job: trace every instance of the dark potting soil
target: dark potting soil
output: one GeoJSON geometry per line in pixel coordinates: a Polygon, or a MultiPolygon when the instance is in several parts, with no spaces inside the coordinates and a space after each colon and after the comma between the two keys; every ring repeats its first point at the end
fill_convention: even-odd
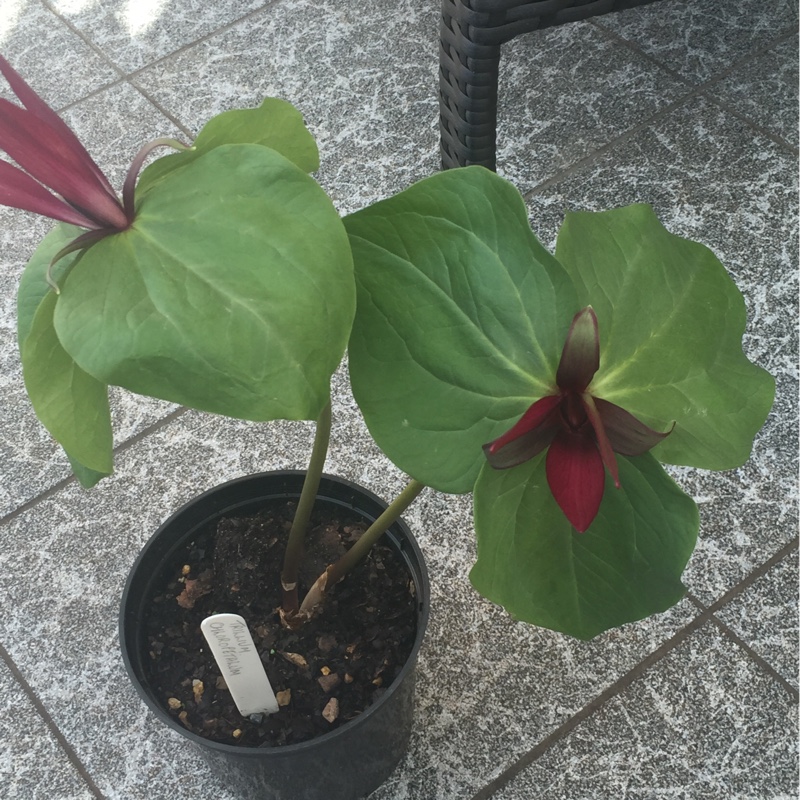
{"type": "MultiPolygon", "coordinates": [[[[368,557],[328,594],[321,612],[296,631],[283,627],[277,613],[284,546],[295,509],[294,502],[277,501],[254,516],[225,518],[199,535],[175,560],[153,598],[147,631],[149,680],[167,711],[190,731],[215,741],[248,746],[272,746],[302,742],[332,730],[363,712],[387,690],[411,654],[416,632],[416,604],[414,584],[402,559],[386,544],[373,547],[368,557]],[[199,627],[202,620],[213,613],[239,613],[246,621],[281,707],[277,714],[245,718],[238,712],[199,627]]],[[[300,583],[301,599],[306,588],[362,534],[366,526],[343,508],[318,502],[312,520],[300,583]]]]}

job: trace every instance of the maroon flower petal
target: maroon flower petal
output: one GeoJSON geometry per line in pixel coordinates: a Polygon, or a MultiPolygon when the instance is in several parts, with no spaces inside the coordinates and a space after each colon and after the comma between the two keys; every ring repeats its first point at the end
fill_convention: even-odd
{"type": "Polygon", "coordinates": [[[670,434],[675,426],[674,422],[668,431],[660,433],[648,427],[634,416],[616,404],[597,398],[593,399],[611,445],[614,451],[625,456],[635,456],[644,454],[670,434]]]}
{"type": "Polygon", "coordinates": [[[86,228],[97,228],[96,224],[69,205],[49,192],[25,173],[7,162],[0,160],[0,205],[18,208],[86,228]]]}
{"type": "Polygon", "coordinates": [[[559,426],[557,419],[559,405],[562,399],[558,396],[546,396],[532,404],[512,428],[494,441],[483,446],[488,461],[495,469],[506,469],[522,463],[539,454],[549,445],[559,426]]]}
{"type": "Polygon", "coordinates": [[[549,486],[553,496],[569,521],[578,532],[582,533],[586,531],[596,516],[602,499],[605,482],[605,473],[600,453],[591,437],[562,430],[557,434],[548,450],[546,458],[546,473],[549,486]]]}
{"type": "Polygon", "coordinates": [[[483,449],[491,466],[496,469],[507,469],[523,463],[533,458],[547,448],[558,431],[558,425],[545,425],[521,435],[504,446],[492,452],[490,444],[484,445],[483,449]]]}
{"type": "Polygon", "coordinates": [[[72,150],[54,130],[35,116],[5,99],[0,99],[0,147],[31,176],[56,192],[85,215],[97,221],[100,227],[108,226],[122,229],[128,226],[128,222],[119,200],[110,196],[92,171],[88,170],[72,150]]]}
{"type": "Polygon", "coordinates": [[[565,343],[557,371],[556,382],[562,391],[584,392],[599,367],[599,338],[597,317],[592,307],[588,306],[576,314],[572,321],[565,343]]]}
{"type": "Polygon", "coordinates": [[[581,397],[582,403],[594,431],[600,456],[605,466],[609,471],[617,488],[620,488],[620,484],[617,464],[612,446],[604,426],[604,422],[595,404],[595,400],[589,393],[584,393],[581,397]]]}
{"type": "Polygon", "coordinates": [[[91,170],[96,176],[112,198],[116,198],[116,194],[105,176],[70,128],[66,124],[50,107],[24,80],[13,68],[7,60],[0,55],[0,72],[6,79],[15,95],[29,111],[53,129],[70,148],[87,169],[91,170]]]}

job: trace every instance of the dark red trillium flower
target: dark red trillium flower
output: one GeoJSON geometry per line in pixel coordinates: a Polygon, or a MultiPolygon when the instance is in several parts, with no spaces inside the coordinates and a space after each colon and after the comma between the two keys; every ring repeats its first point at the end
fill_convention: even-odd
{"type": "MultiPolygon", "coordinates": [[[[167,146],[180,150],[190,149],[188,145],[170,138],[159,138],[145,145],[134,158],[124,182],[121,201],[102,172],[75,135],[53,110],[36,94],[4,58],[0,55],[0,71],[23,106],[19,106],[0,97],[0,147],[19,167],[0,159],[0,204],[25,210],[87,229],[54,257],[50,266],[68,253],[88,247],[107,236],[127,229],[134,220],[134,195],[137,176],[148,155],[157,147],[167,146]]],[[[48,272],[47,280],[58,291],[48,272]]]]}
{"type": "Polygon", "coordinates": [[[19,167],[0,160],[0,204],[33,212],[94,231],[102,231],[107,234],[126,229],[132,218],[132,209],[126,211],[107,179],[71,130],[60,118],[27,84],[1,55],[0,70],[24,108],[0,97],[0,149],[13,159],[19,167]]]}
{"type": "Polygon", "coordinates": [[[609,471],[618,489],[620,484],[615,452],[626,456],[642,455],[672,432],[660,433],[649,428],[621,407],[592,395],[588,388],[599,366],[598,322],[594,310],[589,306],[576,314],[569,330],[556,375],[557,394],[546,396],[533,403],[515,426],[484,448],[489,464],[498,469],[510,468],[531,459],[547,448],[546,475],[551,492],[567,518],[579,533],[585,532],[596,516],[602,499],[605,483],[605,468],[609,471]]]}

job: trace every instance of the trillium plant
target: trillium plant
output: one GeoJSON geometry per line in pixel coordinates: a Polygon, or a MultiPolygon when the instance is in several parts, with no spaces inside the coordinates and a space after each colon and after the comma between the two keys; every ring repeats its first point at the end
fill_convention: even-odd
{"type": "Polygon", "coordinates": [[[533,237],[522,197],[508,182],[477,166],[443,172],[343,219],[310,173],[319,168],[317,146],[292,105],[269,98],[258,108],[226,112],[210,120],[190,146],[159,139],[136,156],[120,197],[68,128],[2,59],[0,69],[24,107],[0,99],[0,146],[20,167],[0,161],[0,202],[59,220],[31,258],[21,280],[18,298],[18,335],[27,390],[39,419],[63,446],[82,485],[90,486],[112,472],[112,435],[107,390],[111,385],[217,414],[255,421],[316,420],[315,441],[282,572],[286,624],[300,624],[426,485],[446,493],[473,493],[478,557],[470,576],[475,589],[521,619],[582,638],[671,607],[684,594],[680,576],[693,549],[699,526],[696,505],[671,479],[660,463],[727,470],[743,464],[772,404],[774,381],[741,352],[746,313],[742,297],[718,260],[705,247],[670,234],[647,206],[567,214],[553,257],[533,237]],[[341,562],[330,566],[304,597],[298,596],[297,575],[305,532],[326,454],[331,423],[330,378],[348,347],[352,388],[372,436],[390,459],[411,477],[408,486],[341,562]],[[154,146],[163,144],[180,149],[141,168],[154,146]]]}
{"type": "Polygon", "coordinates": [[[533,236],[523,199],[510,184],[480,167],[442,172],[345,219],[355,261],[359,305],[348,350],[353,391],[375,441],[401,469],[442,492],[473,492],[477,561],[469,575],[476,590],[520,619],[587,639],[607,629],[672,607],[685,593],[680,577],[695,545],[700,521],[696,505],[674,482],[661,463],[725,470],[743,465],[774,400],[774,379],[746,358],[741,348],[746,319],[744,300],[719,260],[705,247],[669,233],[645,204],[601,212],[568,212],[552,256],[533,236]]]}

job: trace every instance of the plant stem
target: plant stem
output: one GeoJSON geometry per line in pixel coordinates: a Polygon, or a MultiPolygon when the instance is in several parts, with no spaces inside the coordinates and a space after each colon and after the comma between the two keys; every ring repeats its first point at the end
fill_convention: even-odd
{"type": "Polygon", "coordinates": [[[299,604],[297,585],[299,567],[303,556],[305,538],[312,510],[318,490],[329,443],[331,428],[331,404],[329,400],[317,420],[314,442],[311,456],[287,543],[281,577],[283,596],[282,610],[289,613],[297,611],[299,604]]]}
{"type": "Polygon", "coordinates": [[[308,592],[300,607],[300,611],[309,614],[323,599],[327,590],[338,582],[366,556],[370,549],[416,498],[426,486],[413,478],[403,490],[351,548],[337,561],[327,567],[308,592]]]}
{"type": "Polygon", "coordinates": [[[169,147],[181,151],[194,149],[190,146],[170,137],[161,137],[146,144],[140,149],[129,168],[123,187],[123,206],[129,221],[133,220],[134,206],[134,196],[136,180],[147,156],[158,147],[169,147]]]}

